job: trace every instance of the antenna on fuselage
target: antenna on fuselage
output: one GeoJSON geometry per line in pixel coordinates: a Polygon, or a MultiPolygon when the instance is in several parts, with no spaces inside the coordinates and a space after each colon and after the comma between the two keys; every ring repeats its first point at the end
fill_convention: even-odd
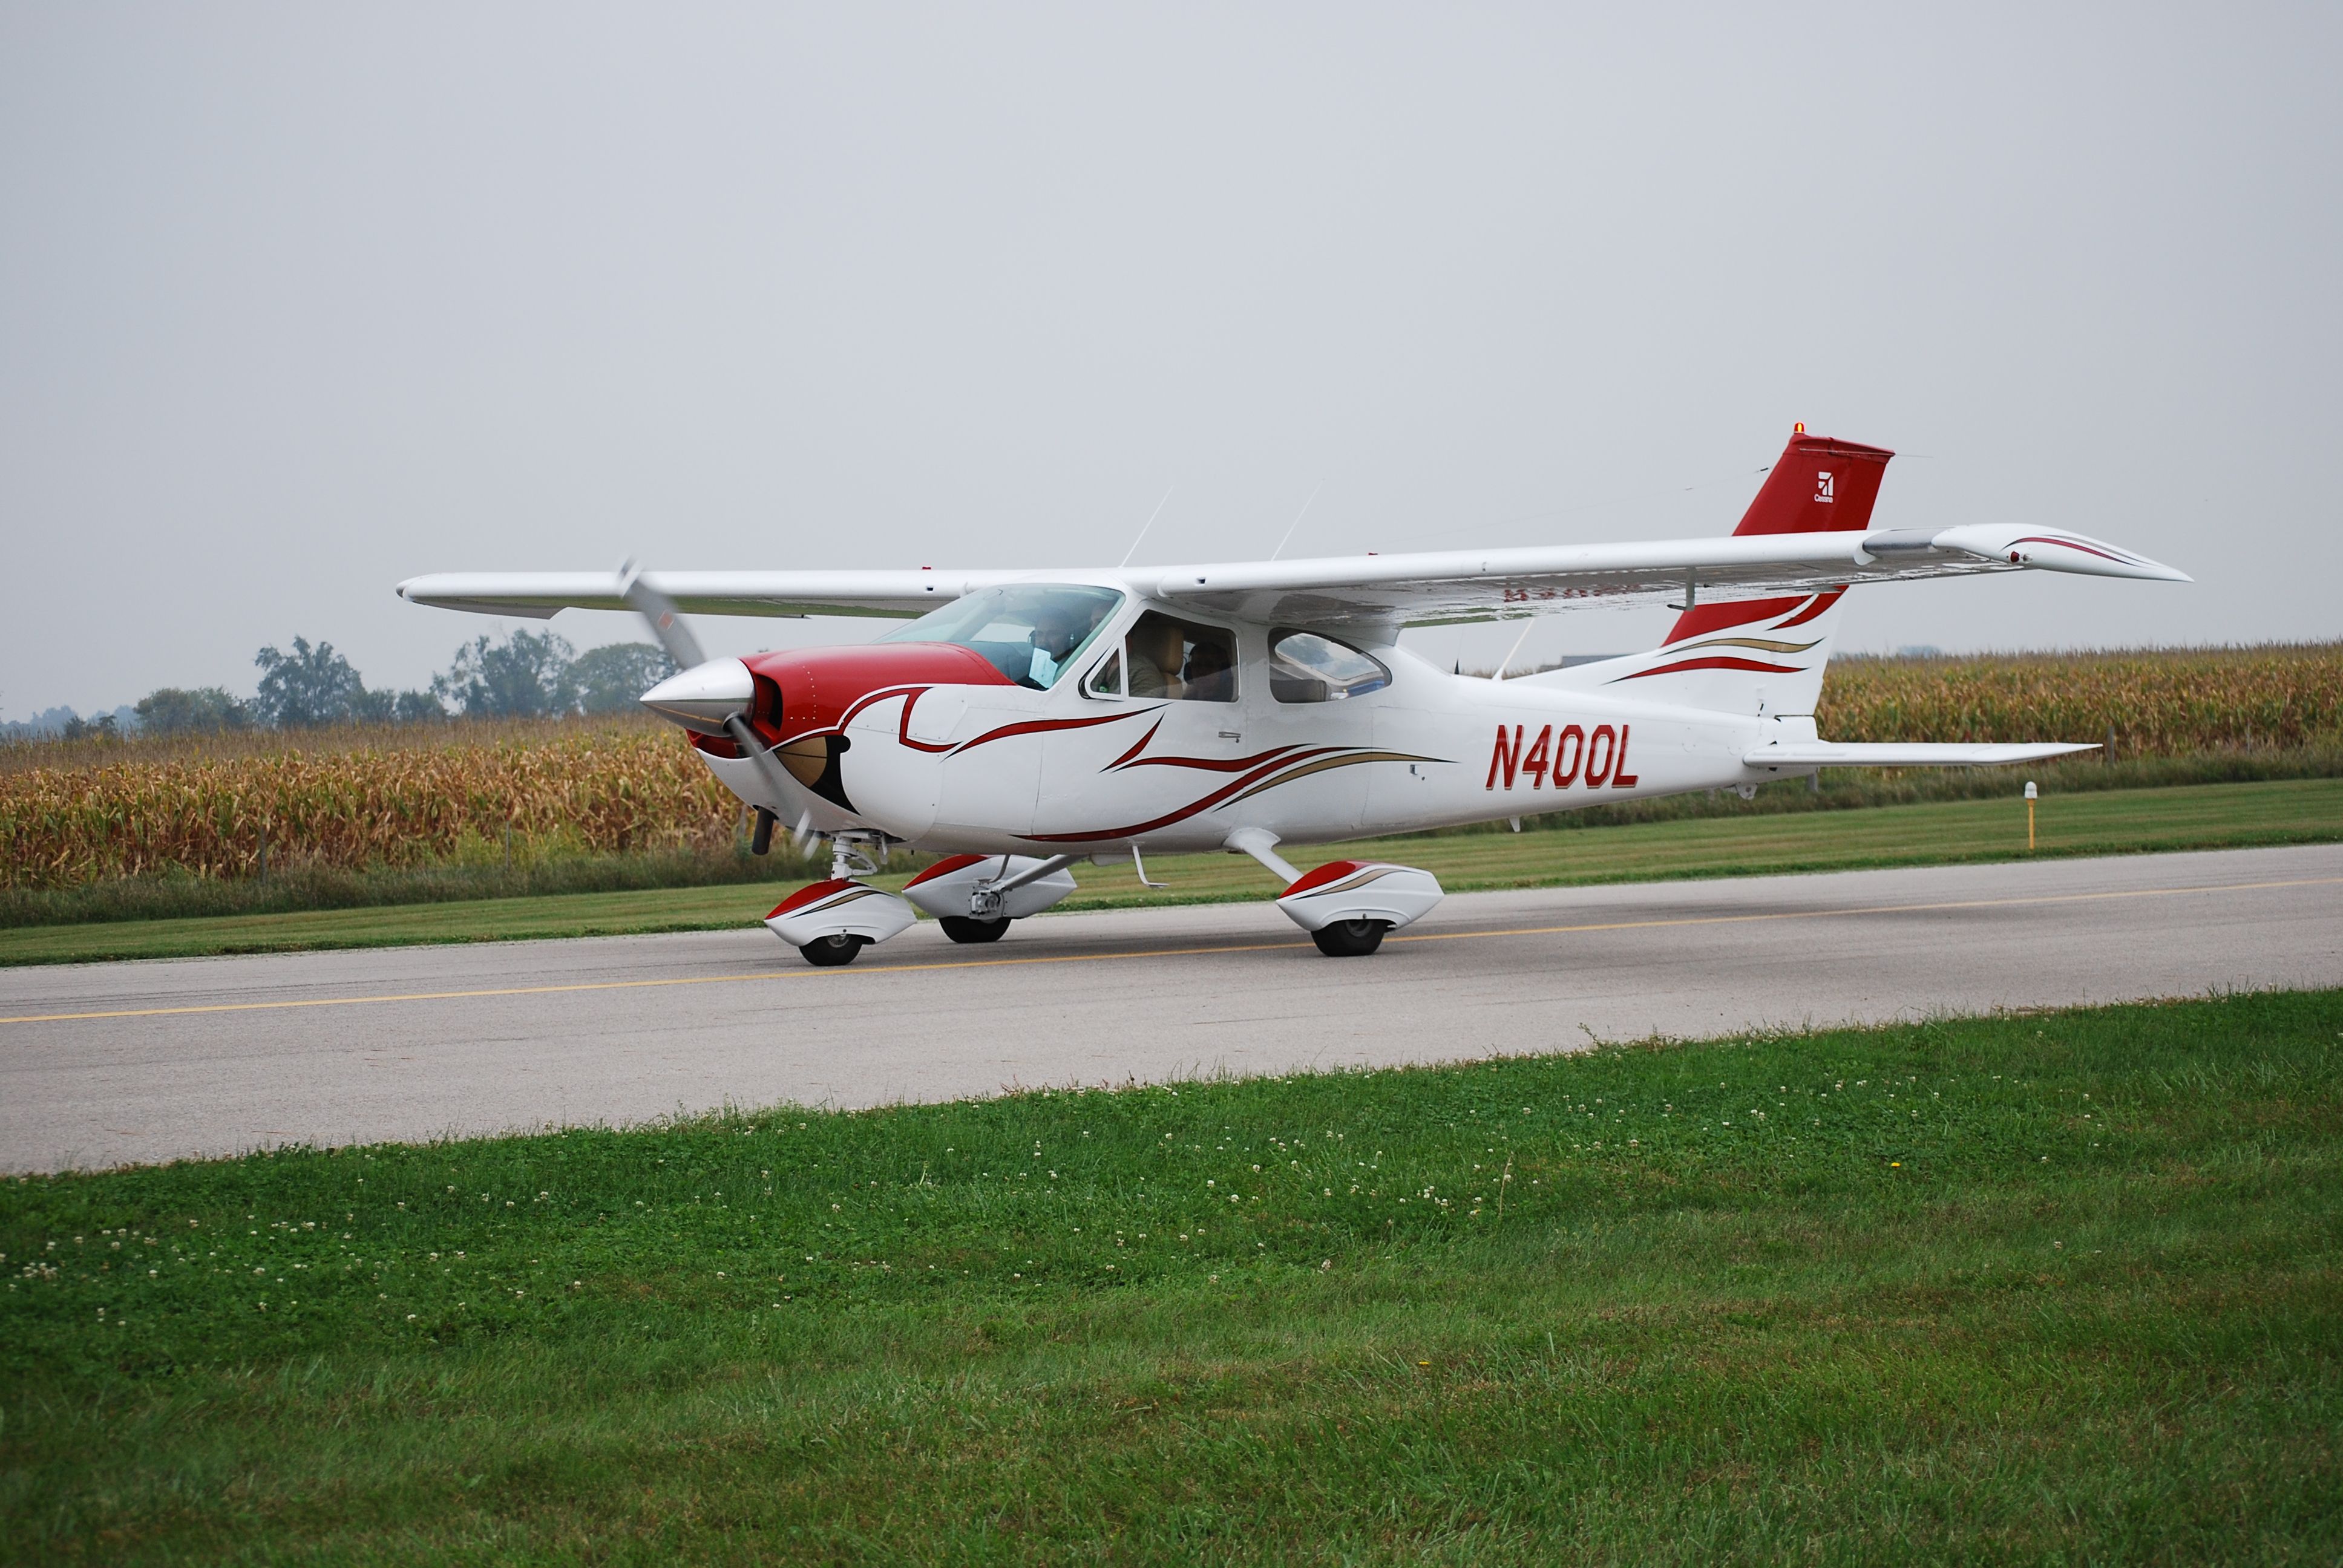
{"type": "Polygon", "coordinates": [[[1501,681],[1512,661],[1516,657],[1536,622],[1536,617],[1525,617],[1523,628],[1491,678],[1493,682],[1501,681]]]}
{"type": "Polygon", "coordinates": [[[1273,560],[1277,559],[1312,506],[1323,488],[1322,481],[1314,488],[1268,559],[1273,560]]]}
{"type": "Polygon", "coordinates": [[[1126,567],[1168,501],[1173,487],[1167,487],[1165,494],[1151,515],[1120,563],[1118,568],[1126,567]]]}

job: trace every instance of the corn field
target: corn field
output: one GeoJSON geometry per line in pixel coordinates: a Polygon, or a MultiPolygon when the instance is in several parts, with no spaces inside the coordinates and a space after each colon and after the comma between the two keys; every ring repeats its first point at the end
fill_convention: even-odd
{"type": "Polygon", "coordinates": [[[0,772],[0,886],[39,890],[171,872],[213,878],[246,878],[260,870],[263,842],[278,868],[304,862],[357,870],[483,859],[509,853],[603,853],[724,847],[739,830],[741,809],[671,728],[630,727],[550,731],[544,738],[301,750],[289,739],[274,753],[142,761],[131,743],[124,761],[65,768],[20,768],[0,772]]]}
{"type": "Polygon", "coordinates": [[[1816,719],[1822,736],[1849,741],[1933,741],[1989,743],[2049,740],[2112,743],[2116,758],[2169,757],[2226,751],[2280,749],[2343,744],[2343,643],[2233,649],[1835,660],[1829,668],[1816,719]]]}
{"type": "MultiPolygon", "coordinates": [[[[588,726],[554,721],[513,725],[8,746],[0,760],[0,887],[37,890],[167,874],[244,879],[259,872],[264,842],[276,867],[310,864],[354,871],[483,862],[502,857],[724,849],[741,829],[741,810],[672,729],[644,719],[588,726]]],[[[1838,660],[1830,668],[1817,719],[1824,736],[1853,741],[2104,740],[2111,730],[2122,759],[2343,745],[2343,644],[2237,650],[1838,660]]]]}

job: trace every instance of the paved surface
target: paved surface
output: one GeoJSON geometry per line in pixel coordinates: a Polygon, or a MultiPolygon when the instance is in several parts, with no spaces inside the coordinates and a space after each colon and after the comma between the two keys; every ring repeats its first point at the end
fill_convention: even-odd
{"type": "Polygon", "coordinates": [[[2197,994],[2221,987],[2343,986],[2343,845],[2310,848],[1456,896],[1370,960],[1325,960],[1269,905],[1043,916],[990,948],[954,948],[929,922],[842,970],[815,970],[762,930],[0,970],[0,1171],[104,1166],[284,1143],[409,1140],[789,1101],[846,1106],[985,1094],[1005,1087],[1410,1062],[1582,1047],[1592,1041],[2197,994]]]}

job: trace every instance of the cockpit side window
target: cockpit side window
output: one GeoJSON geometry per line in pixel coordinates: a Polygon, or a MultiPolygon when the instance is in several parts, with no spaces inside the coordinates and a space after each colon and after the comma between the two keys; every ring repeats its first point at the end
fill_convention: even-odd
{"type": "Polygon", "coordinates": [[[1087,680],[1083,689],[1088,695],[1098,697],[1120,697],[1124,695],[1122,658],[1121,648],[1118,645],[1110,650],[1087,680]]]}
{"type": "Polygon", "coordinates": [[[1121,606],[1124,596],[1111,588],[1066,585],[1017,584],[980,588],[879,638],[880,642],[945,642],[969,647],[984,656],[1015,683],[1037,689],[1048,690],[1072,667],[1121,606]]]}
{"type": "Polygon", "coordinates": [[[1227,628],[1175,618],[1151,609],[1140,617],[1125,638],[1120,671],[1130,697],[1234,703],[1238,695],[1235,635],[1227,628]]]}
{"type": "Polygon", "coordinates": [[[1359,649],[1319,634],[1292,629],[1277,629],[1270,637],[1270,678],[1272,697],[1280,703],[1316,703],[1358,697],[1389,687],[1393,678],[1387,667],[1359,649]]]}

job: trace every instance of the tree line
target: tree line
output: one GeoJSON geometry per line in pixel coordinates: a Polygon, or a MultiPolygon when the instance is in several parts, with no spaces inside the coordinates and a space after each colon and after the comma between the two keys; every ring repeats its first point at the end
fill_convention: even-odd
{"type": "MultiPolygon", "coordinates": [[[[450,666],[419,689],[373,689],[332,643],[295,637],[288,651],[273,645],[259,648],[253,661],[261,673],[254,696],[244,699],[221,687],[157,689],[132,706],[137,733],[165,735],[261,729],[295,729],[349,724],[444,722],[456,717],[512,719],[631,712],[640,693],[676,669],[663,650],[648,643],[618,643],[578,653],[558,633],[515,630],[501,645],[484,635],[458,648],[450,666]]],[[[68,739],[116,732],[124,728],[112,714],[91,720],[67,719],[61,732],[68,739]]]]}

